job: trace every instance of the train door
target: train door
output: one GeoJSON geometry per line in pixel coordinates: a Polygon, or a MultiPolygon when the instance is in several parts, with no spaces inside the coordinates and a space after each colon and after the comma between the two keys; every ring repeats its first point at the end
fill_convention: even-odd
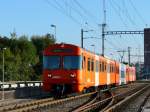
{"type": "Polygon", "coordinates": [[[124,83],[126,84],[127,83],[126,78],[126,74],[127,76],[126,71],[126,65],[122,65],[125,67],[123,67],[124,71],[124,83]]]}
{"type": "Polygon", "coordinates": [[[119,63],[115,62],[115,81],[118,86],[119,82],[119,78],[120,80],[119,71],[119,63]]]}
{"type": "Polygon", "coordinates": [[[110,83],[110,61],[108,59],[106,64],[107,64],[106,74],[107,72],[107,85],[111,84],[110,83]]]}
{"type": "Polygon", "coordinates": [[[91,60],[91,68],[90,77],[92,86],[93,86],[95,78],[95,67],[94,64],[95,66],[94,62],[95,64],[94,59],[93,57],[91,60]]]}
{"type": "Polygon", "coordinates": [[[123,81],[122,80],[121,73],[122,75],[121,70],[122,72],[121,68],[122,70],[122,64],[120,62],[119,67],[119,77],[120,75],[119,80],[119,85],[121,85],[123,81]]]}
{"type": "Polygon", "coordinates": [[[88,84],[91,82],[90,76],[91,72],[91,59],[89,57],[87,60],[87,74],[86,75],[87,79],[86,80],[88,84]]]}
{"type": "Polygon", "coordinates": [[[99,84],[99,58],[100,57],[96,56],[96,60],[95,67],[96,65],[95,70],[95,86],[98,86],[99,84]]]}
{"type": "Polygon", "coordinates": [[[120,76],[120,85],[125,84],[126,84],[126,76],[125,78],[126,74],[126,68],[124,64],[120,64],[120,68],[119,72],[120,76]]]}
{"type": "Polygon", "coordinates": [[[82,76],[84,79],[83,80],[84,82],[82,83],[86,83],[87,78],[86,71],[86,66],[87,68],[86,63],[86,57],[84,55],[83,57],[82,60],[83,58],[82,69],[82,76]]]}

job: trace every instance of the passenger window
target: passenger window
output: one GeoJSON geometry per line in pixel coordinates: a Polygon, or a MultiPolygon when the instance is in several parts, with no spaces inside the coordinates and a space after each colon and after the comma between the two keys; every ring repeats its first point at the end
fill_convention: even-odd
{"type": "Polygon", "coordinates": [[[90,71],[90,58],[88,58],[88,64],[87,62],[88,67],[88,71],[90,71]]]}
{"type": "Polygon", "coordinates": [[[83,62],[84,69],[86,69],[86,59],[84,55],[83,62]]]}
{"type": "Polygon", "coordinates": [[[91,71],[94,71],[94,60],[92,58],[91,65],[91,71]]]}
{"type": "Polygon", "coordinates": [[[105,64],[105,72],[106,70],[106,62],[105,64]]]}
{"type": "Polygon", "coordinates": [[[99,70],[98,67],[99,63],[100,62],[96,61],[96,72],[100,71],[99,70]]]}
{"type": "Polygon", "coordinates": [[[99,62],[99,70],[101,73],[102,66],[101,62],[99,62]]]}
{"type": "Polygon", "coordinates": [[[104,72],[104,62],[102,62],[102,72],[104,72]]]}

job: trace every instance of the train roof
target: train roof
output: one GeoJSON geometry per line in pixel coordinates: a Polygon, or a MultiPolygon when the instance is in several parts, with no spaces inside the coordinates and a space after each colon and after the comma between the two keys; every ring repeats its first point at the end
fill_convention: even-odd
{"type": "MultiPolygon", "coordinates": [[[[58,43],[50,45],[43,51],[45,51],[52,48],[63,47],[61,48],[65,47],[70,48],[70,47],[76,49],[82,49],[84,51],[94,54],[98,56],[100,56],[100,58],[104,58],[109,60],[112,61],[116,61],[117,63],[117,61],[110,58],[106,56],[102,56],[101,54],[95,53],[91,51],[84,48],[82,48],[78,46],[73,44],[63,43],[58,43]]],[[[130,65],[127,64],[121,63],[128,66],[130,65]]],[[[119,61],[118,63],[120,63],[119,61]]]]}
{"type": "Polygon", "coordinates": [[[63,46],[68,47],[76,47],[81,48],[79,46],[71,44],[63,43],[55,43],[57,44],[52,44],[47,47],[46,49],[48,49],[52,47],[65,47],[63,46]]]}
{"type": "Polygon", "coordinates": [[[50,45],[43,51],[45,51],[52,48],[63,47],[61,48],[66,47],[70,48],[68,47],[82,49],[83,50],[90,53],[100,56],[102,58],[106,58],[110,60],[113,60],[111,59],[110,58],[106,56],[102,56],[101,54],[95,53],[91,51],[84,48],[82,48],[78,46],[73,44],[63,43],[57,43],[55,44],[50,45]]]}

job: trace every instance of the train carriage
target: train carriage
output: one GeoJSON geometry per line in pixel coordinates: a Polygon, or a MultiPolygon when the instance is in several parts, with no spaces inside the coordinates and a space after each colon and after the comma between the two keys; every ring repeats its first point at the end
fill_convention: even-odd
{"type": "Polygon", "coordinates": [[[77,92],[81,92],[85,90],[93,90],[96,88],[101,88],[113,85],[125,84],[129,81],[131,81],[135,80],[135,68],[133,67],[131,71],[131,67],[120,64],[117,62],[108,58],[104,57],[100,55],[96,55],[96,54],[86,50],[74,45],[61,43],[63,44],[55,44],[48,47],[44,50],[43,55],[43,89],[46,91],[56,92],[65,93],[77,92]]]}
{"type": "Polygon", "coordinates": [[[99,61],[100,59],[99,64],[100,62],[99,71],[99,81],[101,86],[103,86],[107,85],[108,82],[106,70],[106,58],[105,58],[101,56],[100,55],[99,61]]]}
{"type": "Polygon", "coordinates": [[[127,84],[126,83],[126,75],[127,77],[126,72],[126,65],[122,63],[121,62],[119,68],[120,80],[119,85],[127,84]]]}

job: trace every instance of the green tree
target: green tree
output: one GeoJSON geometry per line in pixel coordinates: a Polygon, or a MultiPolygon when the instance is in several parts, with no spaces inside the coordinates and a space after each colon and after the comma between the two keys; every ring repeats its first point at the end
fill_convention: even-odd
{"type": "MultiPolygon", "coordinates": [[[[16,81],[20,80],[24,81],[29,80],[39,80],[41,76],[42,70],[42,60],[43,55],[42,53],[43,51],[48,45],[56,43],[54,38],[53,35],[48,34],[41,36],[32,36],[30,41],[26,35],[25,35],[18,37],[17,38],[16,32],[14,32],[10,34],[10,38],[0,36],[0,49],[3,48],[7,48],[4,53],[5,57],[5,81],[16,81]]],[[[2,63],[3,53],[1,49],[0,51],[0,80],[2,80],[2,75],[3,61],[2,63]]]]}
{"type": "Polygon", "coordinates": [[[42,74],[42,70],[43,56],[43,50],[50,45],[55,43],[56,40],[55,40],[53,35],[49,34],[45,34],[47,35],[41,36],[36,35],[38,36],[32,36],[31,39],[32,42],[36,48],[38,57],[39,58],[39,62],[34,66],[34,68],[36,72],[36,74],[41,75],[42,74]]]}
{"type": "Polygon", "coordinates": [[[31,77],[36,74],[31,74],[35,72],[31,72],[33,68],[33,66],[37,63],[38,59],[36,53],[36,49],[34,45],[33,45],[31,41],[29,41],[27,36],[21,36],[18,40],[18,47],[20,51],[21,62],[19,70],[20,72],[21,77],[22,75],[22,80],[31,80],[31,77]]]}
{"type": "Polygon", "coordinates": [[[5,80],[8,81],[12,81],[19,80],[19,76],[20,78],[18,71],[18,69],[20,65],[20,61],[18,56],[16,57],[10,50],[10,48],[8,48],[4,51],[5,59],[5,80]]]}

